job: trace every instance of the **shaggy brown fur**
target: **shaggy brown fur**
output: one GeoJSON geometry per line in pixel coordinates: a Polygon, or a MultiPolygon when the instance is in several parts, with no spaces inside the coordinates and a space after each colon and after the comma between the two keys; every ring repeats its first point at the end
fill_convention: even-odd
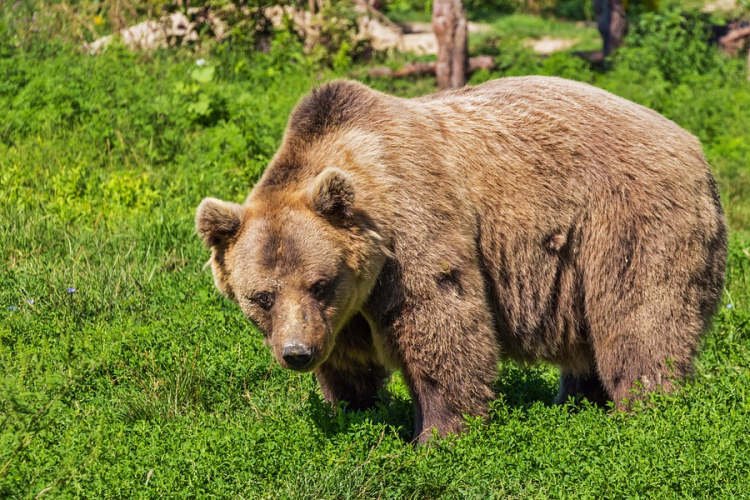
{"type": "Polygon", "coordinates": [[[359,408],[372,404],[391,371],[400,368],[412,394],[416,415],[415,437],[424,442],[434,427],[442,434],[461,430],[463,414],[481,415],[486,412],[499,356],[525,361],[546,360],[562,368],[559,402],[580,394],[600,404],[609,399],[621,404],[639,380],[646,390],[669,389],[673,380],[689,374],[699,341],[721,296],[726,253],[726,229],[717,189],[697,139],[673,123],[650,110],[590,86],[557,78],[525,77],[492,81],[482,85],[409,100],[383,95],[355,82],[335,81],[312,92],[295,109],[279,151],[243,206],[206,198],[195,216],[198,232],[213,250],[212,264],[217,286],[259,326],[282,366],[315,371],[327,401],[344,400],[359,408]]]}

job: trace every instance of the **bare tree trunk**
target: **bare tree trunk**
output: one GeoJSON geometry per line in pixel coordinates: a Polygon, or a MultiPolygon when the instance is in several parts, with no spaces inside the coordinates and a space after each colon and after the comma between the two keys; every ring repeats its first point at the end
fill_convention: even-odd
{"type": "Polygon", "coordinates": [[[596,16],[597,26],[603,40],[603,51],[605,57],[609,56],[611,52],[621,46],[625,35],[627,33],[628,25],[622,0],[593,0],[593,5],[596,16]]]}
{"type": "Polygon", "coordinates": [[[433,0],[433,7],[432,24],[438,43],[438,58],[436,72],[438,85],[440,89],[453,88],[460,88],[466,84],[466,78],[468,62],[468,27],[466,15],[463,5],[462,0],[433,0]]]}
{"type": "Polygon", "coordinates": [[[623,45],[623,40],[628,30],[628,22],[622,0],[612,0],[611,4],[612,4],[610,28],[610,49],[615,50],[623,45]]]}

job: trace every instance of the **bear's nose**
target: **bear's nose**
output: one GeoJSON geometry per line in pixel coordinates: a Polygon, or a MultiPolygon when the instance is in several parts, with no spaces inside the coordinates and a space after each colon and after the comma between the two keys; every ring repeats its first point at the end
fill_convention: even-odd
{"type": "Polygon", "coordinates": [[[283,346],[282,356],[287,365],[292,369],[296,370],[300,370],[306,367],[312,361],[312,350],[306,346],[297,344],[283,346]]]}

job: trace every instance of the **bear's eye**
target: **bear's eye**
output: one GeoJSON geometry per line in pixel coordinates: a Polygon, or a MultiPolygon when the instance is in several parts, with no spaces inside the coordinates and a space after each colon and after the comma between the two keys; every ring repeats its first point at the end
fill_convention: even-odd
{"type": "Polygon", "coordinates": [[[320,279],[311,287],[311,291],[316,300],[322,300],[326,296],[328,289],[329,282],[324,279],[320,279]]]}
{"type": "Polygon", "coordinates": [[[274,300],[273,294],[270,292],[259,292],[247,298],[255,303],[263,309],[267,311],[273,306],[274,300]]]}

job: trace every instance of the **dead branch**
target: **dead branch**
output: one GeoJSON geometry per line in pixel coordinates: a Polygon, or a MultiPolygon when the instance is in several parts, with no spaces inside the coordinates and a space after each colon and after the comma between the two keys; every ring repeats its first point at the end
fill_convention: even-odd
{"type": "Polygon", "coordinates": [[[739,52],[750,40],[750,26],[746,26],[732,29],[725,35],[719,38],[718,41],[719,47],[726,53],[731,56],[736,56],[739,52]]]}

